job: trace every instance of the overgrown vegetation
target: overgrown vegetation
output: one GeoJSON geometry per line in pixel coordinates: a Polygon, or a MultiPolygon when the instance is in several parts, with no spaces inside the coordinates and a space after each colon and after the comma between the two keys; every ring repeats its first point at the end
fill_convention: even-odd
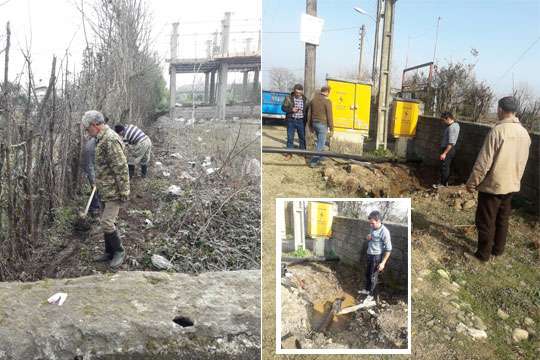
{"type": "Polygon", "coordinates": [[[1,83],[0,112],[0,251],[3,255],[0,261],[0,280],[4,280],[15,274],[19,265],[27,262],[34,248],[47,241],[44,236],[45,230],[56,217],[54,209],[61,208],[80,194],[82,181],[80,162],[84,133],[79,124],[82,113],[90,109],[96,109],[105,113],[113,123],[128,121],[139,125],[157,110],[165,108],[165,86],[158,60],[151,48],[149,21],[143,0],[123,0],[111,2],[106,0],[95,0],[90,11],[80,7],[87,47],[84,52],[81,72],[72,74],[68,55],[59,60],[53,55],[49,80],[44,96],[37,95],[32,66],[32,49],[22,49],[22,55],[26,62],[22,72],[15,77],[16,81],[9,79],[10,57],[19,56],[11,44],[11,35],[9,22],[6,26],[5,44],[1,49],[4,56],[4,77],[1,83]]]}

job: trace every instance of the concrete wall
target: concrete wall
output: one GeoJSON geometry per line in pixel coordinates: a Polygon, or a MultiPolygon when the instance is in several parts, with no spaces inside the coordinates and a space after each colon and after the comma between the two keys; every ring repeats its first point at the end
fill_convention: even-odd
{"type": "MultiPolygon", "coordinates": [[[[466,181],[471,171],[484,139],[491,127],[489,125],[459,121],[460,127],[460,134],[458,142],[456,145],[457,154],[452,164],[453,173],[459,176],[460,181],[466,181]]],[[[420,116],[417,125],[416,136],[413,142],[413,150],[414,154],[422,159],[426,164],[439,166],[439,162],[438,158],[441,139],[445,126],[439,118],[424,116],[420,116]]],[[[528,163],[522,181],[520,195],[528,199],[540,207],[540,134],[536,133],[530,133],[532,141],[528,163]]]]}
{"type": "MultiPolygon", "coordinates": [[[[332,238],[331,242],[334,252],[340,259],[344,263],[365,269],[367,258],[367,241],[366,236],[369,234],[370,230],[367,220],[358,219],[336,216],[333,221],[332,230],[332,238]]],[[[408,286],[408,227],[404,225],[389,223],[384,224],[389,229],[391,236],[393,249],[382,279],[388,285],[394,288],[406,291],[408,286]]]]}

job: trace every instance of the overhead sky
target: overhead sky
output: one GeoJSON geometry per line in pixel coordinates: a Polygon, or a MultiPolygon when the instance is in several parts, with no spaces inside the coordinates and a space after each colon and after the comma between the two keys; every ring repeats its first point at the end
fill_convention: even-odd
{"type": "MultiPolygon", "coordinates": [[[[408,66],[424,63],[433,60],[437,18],[441,16],[436,58],[436,62],[441,66],[451,62],[463,61],[476,64],[475,71],[478,79],[486,81],[495,91],[498,97],[512,92],[512,81],[516,84],[525,83],[535,92],[536,96],[540,96],[540,73],[538,69],[540,62],[540,0],[516,0],[510,1],[490,0],[400,0],[396,3],[395,15],[392,76],[393,85],[400,86],[401,72],[408,56],[408,66]],[[479,52],[476,58],[470,54],[473,48],[479,52]]],[[[318,0],[318,16],[324,19],[324,28],[317,51],[317,79],[320,84],[328,74],[337,76],[356,71],[358,64],[359,27],[364,23],[367,28],[364,52],[363,70],[371,70],[375,25],[374,21],[368,16],[355,12],[352,7],[360,7],[373,17],[376,12],[376,0],[318,0]]],[[[263,89],[268,82],[268,70],[274,67],[285,67],[303,77],[304,55],[304,45],[299,39],[300,16],[305,10],[305,0],[263,0],[263,89]]]]}
{"type": "MultiPolygon", "coordinates": [[[[9,77],[12,81],[21,72],[24,61],[20,49],[25,49],[30,44],[36,82],[41,85],[45,85],[48,79],[53,53],[60,60],[65,60],[66,48],[70,54],[69,62],[79,70],[82,52],[86,45],[82,23],[82,16],[75,4],[81,4],[81,0],[0,0],[0,49],[4,49],[6,21],[10,21],[12,42],[9,77]]],[[[152,20],[152,43],[161,60],[165,78],[169,82],[166,59],[170,59],[170,37],[173,22],[180,22],[178,56],[186,58],[201,57],[206,56],[206,40],[212,38],[211,33],[221,29],[221,20],[227,11],[232,12],[231,21],[231,33],[230,52],[243,51],[246,46],[246,38],[252,38],[251,49],[256,49],[259,35],[261,6],[259,1],[245,0],[228,0],[224,1],[202,0],[193,1],[183,0],[146,0],[146,5],[152,20]]],[[[193,76],[178,75],[177,85],[193,82],[193,76]]],[[[85,11],[91,14],[92,5],[98,0],[83,0],[85,11]]],[[[0,57],[0,65],[3,70],[4,64],[4,53],[0,57]]],[[[92,35],[87,23],[87,34],[91,43],[92,35]]]]}

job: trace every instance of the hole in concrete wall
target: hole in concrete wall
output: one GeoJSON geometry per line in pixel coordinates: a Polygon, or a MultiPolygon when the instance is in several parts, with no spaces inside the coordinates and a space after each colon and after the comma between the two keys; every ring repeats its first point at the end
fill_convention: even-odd
{"type": "Polygon", "coordinates": [[[194,322],[190,319],[187,317],[182,316],[178,316],[173,319],[173,320],[175,323],[183,327],[190,327],[194,325],[194,322]]]}

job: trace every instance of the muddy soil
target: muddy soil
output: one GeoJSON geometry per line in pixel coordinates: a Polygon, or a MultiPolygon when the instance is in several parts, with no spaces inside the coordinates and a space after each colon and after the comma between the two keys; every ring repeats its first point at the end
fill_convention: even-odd
{"type": "Polygon", "coordinates": [[[385,287],[383,281],[378,287],[376,297],[378,306],[343,315],[334,315],[329,323],[325,322],[337,298],[341,301],[341,308],[352,306],[361,302],[366,296],[356,294],[363,284],[363,270],[357,269],[338,263],[305,263],[288,266],[288,270],[294,275],[282,280],[282,348],[329,349],[401,348],[407,347],[407,299],[405,294],[395,292],[385,287]]]}

